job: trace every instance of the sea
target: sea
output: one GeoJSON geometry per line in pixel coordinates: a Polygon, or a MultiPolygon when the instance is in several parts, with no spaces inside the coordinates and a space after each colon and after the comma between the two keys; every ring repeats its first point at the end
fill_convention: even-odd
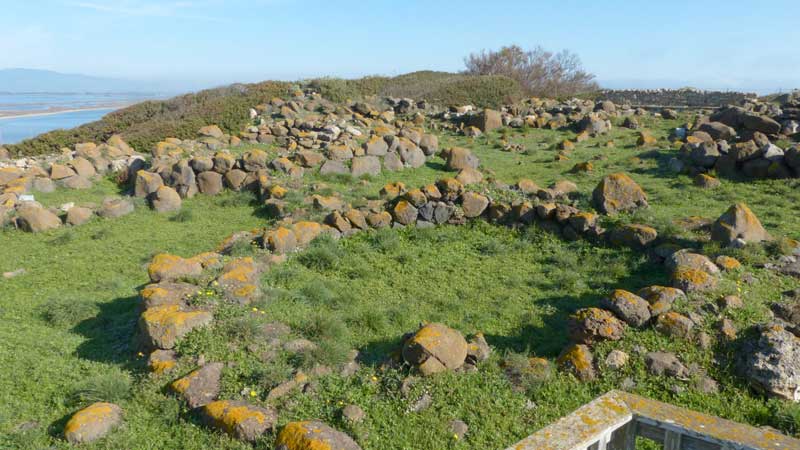
{"type": "Polygon", "coordinates": [[[164,97],[157,94],[133,93],[117,94],[77,93],[0,93],[0,113],[14,112],[16,115],[12,117],[4,117],[0,114],[0,144],[13,144],[52,130],[73,128],[86,123],[97,121],[110,112],[122,107],[145,100],[164,97]],[[61,112],[52,112],[55,107],[61,112]]]}

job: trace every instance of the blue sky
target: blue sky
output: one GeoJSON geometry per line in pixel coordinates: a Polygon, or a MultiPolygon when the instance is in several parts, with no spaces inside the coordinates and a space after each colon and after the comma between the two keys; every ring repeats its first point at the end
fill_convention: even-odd
{"type": "Polygon", "coordinates": [[[550,50],[570,49],[580,55],[586,68],[596,74],[601,84],[612,87],[677,87],[687,85],[703,88],[762,90],[800,88],[800,0],[744,1],[470,1],[222,0],[1,0],[0,5],[0,68],[21,67],[135,79],[183,81],[195,86],[268,79],[296,79],[325,75],[351,77],[372,74],[393,75],[421,69],[456,71],[463,68],[463,57],[472,51],[495,48],[512,43],[525,47],[540,45],[550,50]]]}

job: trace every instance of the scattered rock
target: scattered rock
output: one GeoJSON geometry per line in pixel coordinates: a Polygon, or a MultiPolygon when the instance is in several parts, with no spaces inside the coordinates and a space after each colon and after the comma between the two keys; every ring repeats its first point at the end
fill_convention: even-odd
{"type": "Polygon", "coordinates": [[[758,335],[746,341],[743,350],[739,353],[742,359],[741,368],[744,377],[756,388],[770,395],[794,402],[800,402],[800,348],[797,337],[780,324],[764,324],[757,328],[758,335]]]}
{"type": "Polygon", "coordinates": [[[171,385],[171,389],[180,395],[192,409],[205,405],[216,399],[219,394],[221,372],[223,367],[223,363],[209,363],[202,367],[175,381],[171,385]]]}
{"type": "Polygon", "coordinates": [[[582,381],[590,381],[595,379],[596,375],[594,367],[594,359],[590,349],[587,345],[579,344],[573,344],[564,349],[558,359],[559,368],[563,371],[573,374],[577,378],[582,381]]]}
{"type": "Polygon", "coordinates": [[[685,316],[673,311],[672,311],[659,315],[656,322],[656,329],[662,333],[672,337],[687,339],[691,337],[691,333],[694,327],[692,320],[685,316]]]}
{"type": "Polygon", "coordinates": [[[451,420],[448,424],[449,431],[456,439],[460,440],[464,438],[468,431],[468,425],[464,422],[460,420],[456,419],[455,420],[451,420]]]}
{"type": "Polygon", "coordinates": [[[662,352],[650,352],[645,357],[645,363],[648,370],[652,375],[675,377],[681,379],[686,379],[689,375],[689,370],[677,357],[674,353],[662,352]]]}
{"type": "Polygon", "coordinates": [[[468,353],[468,346],[466,341],[459,332],[439,323],[432,323],[424,326],[406,341],[402,351],[403,357],[406,362],[418,368],[423,375],[431,375],[442,371],[458,369],[463,365],[468,353]]]}
{"type": "Polygon", "coordinates": [[[605,366],[609,368],[614,370],[618,370],[624,367],[627,363],[629,359],[629,355],[621,350],[613,349],[607,356],[605,360],[605,366]]]}
{"type": "Polygon", "coordinates": [[[17,226],[23,230],[29,232],[41,232],[58,228],[62,225],[61,219],[57,216],[37,203],[31,202],[25,202],[17,210],[17,226]]]}
{"type": "Polygon", "coordinates": [[[122,422],[122,409],[113,403],[97,402],[75,413],[67,422],[64,429],[64,435],[68,442],[72,444],[81,444],[91,442],[103,437],[122,422]]]}
{"type": "MultiPolygon", "coordinates": [[[[242,401],[232,401],[224,400],[208,403],[203,408],[203,417],[208,425],[223,431],[237,439],[250,442],[254,441],[266,432],[274,427],[277,421],[277,414],[272,408],[265,408],[248,404],[242,401]]],[[[296,447],[302,449],[306,447],[296,447]]]]}
{"type": "Polygon", "coordinates": [[[360,423],[365,419],[366,415],[362,408],[357,405],[350,404],[343,408],[341,414],[343,419],[348,422],[353,423],[360,423]]]}
{"type": "Polygon", "coordinates": [[[147,344],[153,348],[170,349],[174,347],[178,339],[186,335],[193,329],[210,324],[214,318],[209,311],[183,311],[179,305],[167,305],[148,309],[140,316],[139,325],[147,344]]]}
{"type": "Polygon", "coordinates": [[[593,192],[593,201],[597,210],[610,215],[614,215],[620,212],[629,212],[648,206],[647,200],[647,196],[641,188],[627,175],[623,173],[618,173],[604,177],[593,192]]]}
{"type": "Polygon", "coordinates": [[[748,206],[743,203],[738,203],[731,206],[712,226],[711,239],[726,245],[730,245],[735,239],[742,239],[746,242],[761,242],[769,239],[769,236],[758,219],[748,206]]]}
{"type": "Polygon", "coordinates": [[[182,203],[181,197],[173,188],[166,186],[160,186],[151,197],[151,203],[154,210],[161,213],[168,212],[172,212],[180,210],[182,203]]]}
{"type": "Polygon", "coordinates": [[[277,450],[314,450],[318,449],[343,450],[361,450],[357,443],[347,435],[319,421],[305,421],[301,422],[290,422],[279,433],[275,443],[277,450]]]}
{"type": "Polygon", "coordinates": [[[617,289],[612,292],[610,296],[601,300],[601,307],[605,308],[611,311],[628,324],[634,327],[642,327],[651,319],[650,304],[642,298],[628,291],[617,289]]]}
{"type": "Polygon", "coordinates": [[[610,312],[606,310],[597,308],[585,308],[577,311],[569,317],[568,329],[571,339],[575,342],[585,344],[591,344],[605,340],[620,340],[624,332],[624,324],[610,312]]]}
{"type": "Polygon", "coordinates": [[[134,205],[131,200],[123,198],[105,198],[102,203],[98,213],[101,217],[108,218],[118,218],[129,214],[134,211],[134,205]]]}

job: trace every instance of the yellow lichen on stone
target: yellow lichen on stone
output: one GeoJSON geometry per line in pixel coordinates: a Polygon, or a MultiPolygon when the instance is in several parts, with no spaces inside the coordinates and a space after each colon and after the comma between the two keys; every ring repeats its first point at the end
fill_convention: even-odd
{"type": "Polygon", "coordinates": [[[256,271],[255,264],[252,257],[245,257],[233,261],[226,266],[225,271],[221,277],[221,282],[234,282],[245,283],[250,282],[256,271]]]}
{"type": "MultiPolygon", "coordinates": [[[[332,450],[331,446],[327,443],[321,440],[308,436],[309,432],[308,426],[310,422],[305,421],[301,422],[292,422],[286,425],[280,433],[276,441],[277,446],[285,445],[290,450],[332,450]]],[[[319,430],[310,430],[313,432],[319,430]]]]}
{"type": "Polygon", "coordinates": [[[237,405],[225,400],[220,400],[209,403],[204,406],[205,412],[219,426],[229,433],[233,433],[237,426],[242,423],[249,420],[254,420],[261,424],[267,420],[267,416],[260,411],[251,408],[245,405],[237,405]]]}
{"type": "Polygon", "coordinates": [[[76,433],[82,428],[91,423],[100,421],[113,412],[113,405],[109,403],[99,402],[100,403],[95,403],[79,411],[74,415],[70,419],[67,423],[64,430],[65,433],[76,433]]]}

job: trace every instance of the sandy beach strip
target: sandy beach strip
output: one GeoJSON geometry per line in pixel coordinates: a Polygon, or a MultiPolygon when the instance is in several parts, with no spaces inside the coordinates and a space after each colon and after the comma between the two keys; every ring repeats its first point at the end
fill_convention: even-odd
{"type": "Polygon", "coordinates": [[[88,107],[66,108],[53,107],[43,111],[0,111],[0,120],[28,117],[34,117],[55,115],[81,112],[86,111],[115,110],[129,106],[138,102],[122,102],[118,103],[112,103],[88,107]]]}

